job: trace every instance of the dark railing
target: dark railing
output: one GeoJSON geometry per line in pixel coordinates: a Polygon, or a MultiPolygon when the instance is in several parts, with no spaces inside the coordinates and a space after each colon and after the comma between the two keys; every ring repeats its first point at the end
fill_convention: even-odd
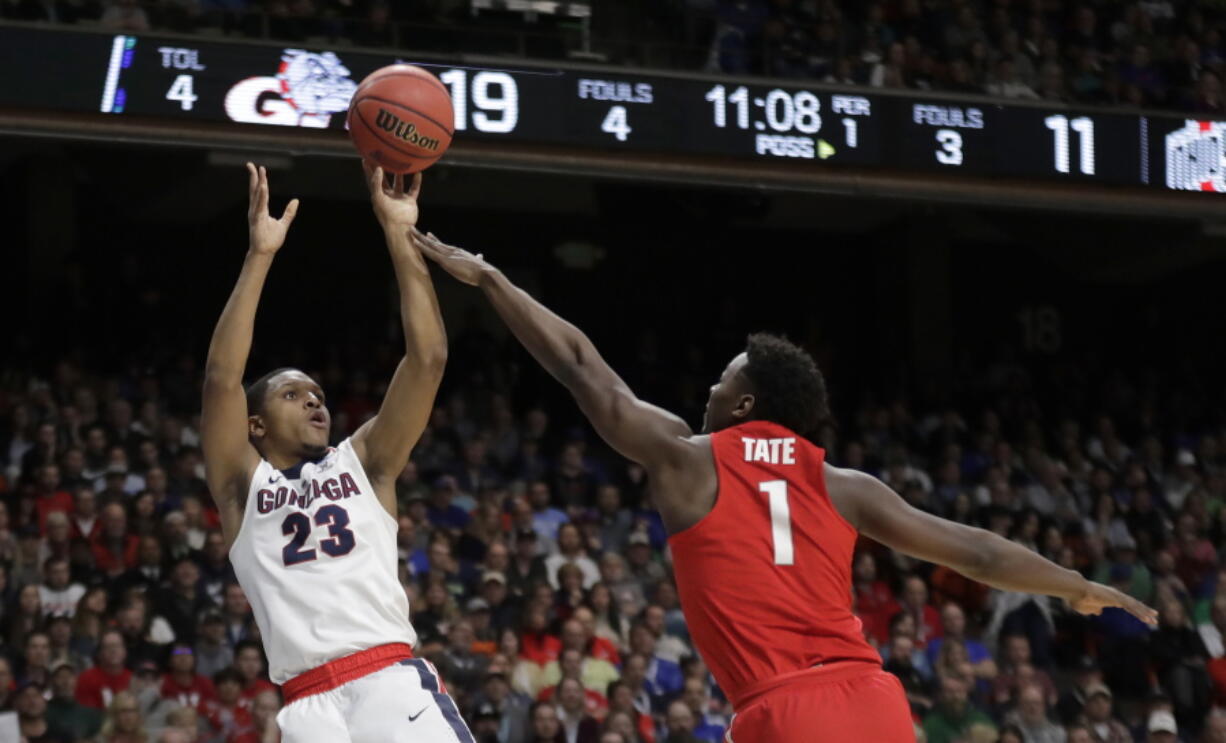
{"type": "Polygon", "coordinates": [[[674,22],[656,25],[656,34],[637,34],[625,24],[594,19],[587,3],[544,0],[471,0],[470,9],[449,17],[402,21],[348,17],[327,13],[304,15],[256,10],[187,12],[180,6],[154,0],[141,0],[124,11],[106,11],[87,2],[50,16],[40,3],[13,3],[0,0],[0,18],[91,26],[131,32],[166,32],[272,40],[305,45],[354,46],[445,54],[467,54],[549,60],[578,60],[658,68],[694,70],[704,67],[715,23],[711,14],[687,10],[675,14],[674,22]]]}

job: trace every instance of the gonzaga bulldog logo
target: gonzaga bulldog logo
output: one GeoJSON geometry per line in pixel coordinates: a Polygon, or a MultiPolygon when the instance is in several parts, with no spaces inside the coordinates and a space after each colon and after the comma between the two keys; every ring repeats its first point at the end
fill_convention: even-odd
{"type": "Polygon", "coordinates": [[[1193,190],[1211,192],[1226,192],[1226,123],[1206,121],[1187,120],[1184,127],[1169,134],[1165,137],[1166,157],[1166,184],[1168,188],[1178,190],[1193,190]]]}
{"type": "Polygon", "coordinates": [[[236,122],[317,128],[327,128],[332,114],[345,111],[357,87],[348,70],[334,52],[314,53],[296,49],[287,49],[283,54],[280,66],[275,76],[248,78],[234,85],[226,95],[224,105],[227,115],[236,122]]]}

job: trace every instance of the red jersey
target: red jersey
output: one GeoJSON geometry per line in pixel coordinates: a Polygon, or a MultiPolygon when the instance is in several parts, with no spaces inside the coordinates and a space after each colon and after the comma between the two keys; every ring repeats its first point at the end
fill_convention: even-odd
{"type": "Polygon", "coordinates": [[[163,698],[173,700],[182,706],[195,708],[203,712],[206,708],[206,704],[217,698],[213,682],[205,676],[198,674],[194,675],[190,683],[185,686],[177,681],[173,674],[166,674],[162,681],[160,693],[163,698]]]}
{"type": "Polygon", "coordinates": [[[78,678],[75,693],[76,700],[79,704],[97,709],[107,709],[116,693],[128,689],[132,675],[131,670],[125,669],[116,674],[109,674],[100,667],[96,666],[82,672],[78,678]]]}
{"type": "Polygon", "coordinates": [[[851,563],[858,532],[836,511],[826,491],[823,471],[824,451],[784,427],[768,422],[754,421],[713,434],[710,438],[718,479],[717,499],[710,513],[693,526],[670,537],[677,587],[692,640],[719,684],[736,706],[747,686],[778,676],[843,659],[881,664],[878,653],[863,639],[862,626],[851,607],[851,563]]]}

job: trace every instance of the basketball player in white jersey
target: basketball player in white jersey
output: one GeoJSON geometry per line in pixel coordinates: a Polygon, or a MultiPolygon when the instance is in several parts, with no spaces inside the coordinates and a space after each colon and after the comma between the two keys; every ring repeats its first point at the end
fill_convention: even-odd
{"type": "MultiPolygon", "coordinates": [[[[279,220],[268,214],[269,189],[265,170],[248,165],[250,246],[238,280],[215,330],[206,365],[201,426],[208,484],[218,507],[236,574],[253,608],[268,659],[272,681],[282,686],[286,704],[277,717],[284,743],[472,743],[472,737],[430,663],[412,656],[416,635],[410,623],[408,601],[398,580],[394,483],[428,420],[445,364],[447,339],[427,266],[409,234],[418,217],[419,174],[409,186],[398,176],[389,184],[381,169],[366,168],[374,212],[383,228],[399,286],[406,350],[377,415],[336,447],[328,447],[329,415],[320,385],[298,369],[277,369],[243,390],[242,380],[252,340],[255,313],[264,281],[299,207],[292,200],[279,220]]],[[[318,301],[308,289],[299,301],[318,301]]]]}

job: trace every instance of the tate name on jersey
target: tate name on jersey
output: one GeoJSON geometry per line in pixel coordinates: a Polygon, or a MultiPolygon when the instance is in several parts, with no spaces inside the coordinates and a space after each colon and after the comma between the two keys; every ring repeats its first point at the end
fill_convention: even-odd
{"type": "Polygon", "coordinates": [[[757,462],[771,464],[795,464],[795,445],[796,441],[795,437],[769,439],[742,437],[746,462],[757,462]]]}
{"type": "Polygon", "coordinates": [[[257,509],[262,515],[287,506],[308,510],[317,499],[324,497],[332,502],[362,494],[351,474],[343,471],[338,477],[332,477],[322,480],[313,479],[304,483],[303,493],[299,493],[294,487],[282,485],[275,490],[267,489],[260,489],[257,494],[257,509]]]}

